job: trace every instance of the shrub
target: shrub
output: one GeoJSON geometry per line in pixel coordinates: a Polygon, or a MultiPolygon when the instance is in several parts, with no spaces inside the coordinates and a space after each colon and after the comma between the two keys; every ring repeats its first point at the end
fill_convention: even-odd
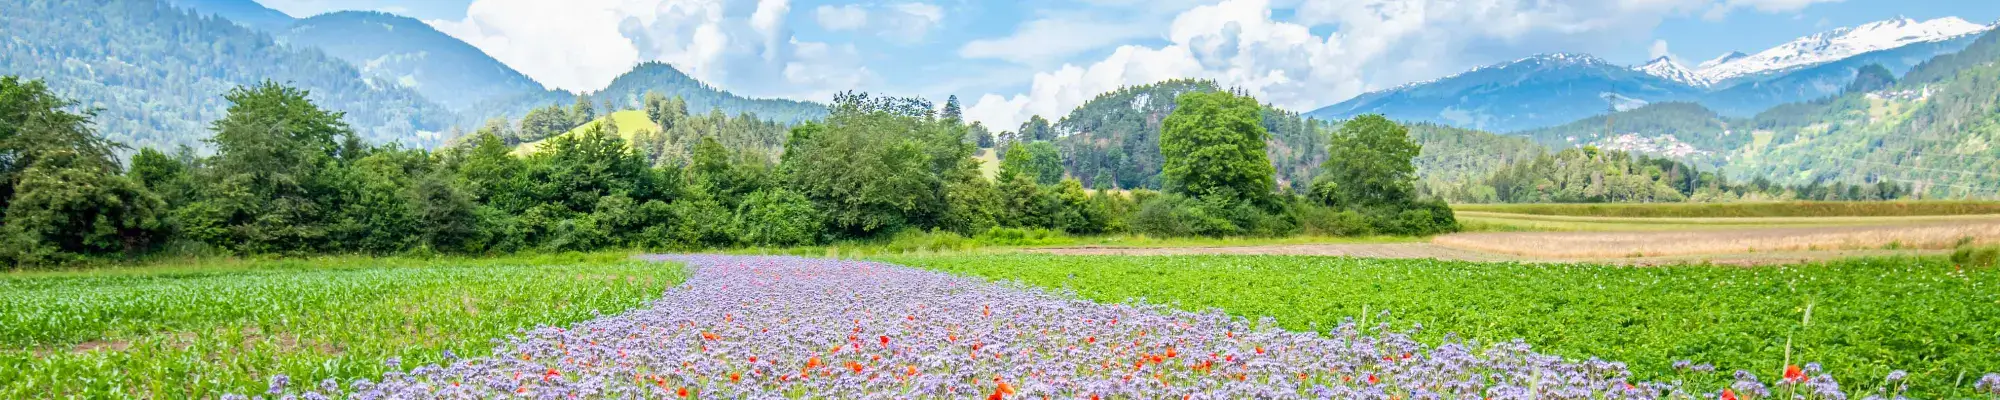
{"type": "Polygon", "coordinates": [[[1036,228],[1009,228],[993,227],[974,238],[978,243],[986,245],[1009,246],[1026,246],[1058,244],[1062,237],[1060,233],[1052,230],[1036,228]]]}
{"type": "Polygon", "coordinates": [[[906,229],[897,233],[886,247],[888,251],[897,253],[917,251],[928,251],[967,250],[972,248],[973,243],[965,237],[954,232],[942,230],[925,231],[917,229],[906,229]]]}
{"type": "Polygon", "coordinates": [[[2000,267],[2000,245],[1978,246],[1967,244],[1958,247],[1951,255],[1951,261],[1961,267],[1986,268],[2000,267]]]}

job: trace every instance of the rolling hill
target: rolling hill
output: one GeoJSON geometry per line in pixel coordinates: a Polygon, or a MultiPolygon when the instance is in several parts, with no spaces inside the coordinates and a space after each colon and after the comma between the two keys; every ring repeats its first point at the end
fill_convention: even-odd
{"type": "Polygon", "coordinates": [[[704,113],[717,108],[730,115],[753,114],[757,117],[789,124],[822,119],[827,115],[826,106],[817,103],[780,99],[756,99],[743,97],[698,81],[668,64],[655,62],[647,62],[638,65],[615,79],[604,89],[587,94],[595,102],[611,101],[618,108],[635,108],[641,105],[646,92],[656,92],[669,97],[679,97],[687,102],[687,109],[693,113],[704,113]]]}

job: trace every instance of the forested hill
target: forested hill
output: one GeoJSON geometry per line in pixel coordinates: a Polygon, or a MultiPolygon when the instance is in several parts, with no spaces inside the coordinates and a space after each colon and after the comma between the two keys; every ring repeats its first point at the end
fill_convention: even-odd
{"type": "Polygon", "coordinates": [[[190,9],[199,15],[211,15],[231,21],[250,28],[268,33],[280,32],[292,26],[296,19],[285,13],[266,7],[254,0],[167,0],[173,5],[179,8],[190,9]]]}
{"type": "Polygon", "coordinates": [[[1740,182],[1767,179],[1776,184],[1804,187],[1842,184],[1863,187],[1885,183],[1906,186],[1925,197],[2000,197],[2000,63],[2000,35],[1988,32],[1957,53],[1941,55],[1912,68],[1901,79],[1894,76],[1893,69],[1880,66],[1861,66],[1838,95],[1808,102],[1779,105],[1750,118],[1732,118],[1693,103],[1658,103],[1622,112],[1588,118],[1560,126],[1517,133],[1554,148],[1590,147],[1670,158],[1706,170],[1719,170],[1724,178],[1740,182]]]}
{"type": "MultiPolygon", "coordinates": [[[[1157,187],[1161,164],[1158,136],[1164,119],[1175,107],[1175,99],[1182,93],[1220,90],[1214,82],[1199,80],[1176,80],[1125,88],[1096,97],[1054,124],[1053,129],[1062,133],[1059,143],[1069,174],[1092,186],[1099,177],[1111,177],[1119,188],[1157,187]]],[[[1428,123],[1408,123],[1410,139],[1423,147],[1415,162],[1418,174],[1427,182],[1462,182],[1484,178],[1484,174],[1518,161],[1534,158],[1548,149],[1523,138],[1428,123]]],[[[1280,185],[1297,189],[1311,182],[1327,157],[1328,138],[1340,121],[1316,121],[1293,112],[1266,107],[1263,120],[1267,133],[1267,154],[1276,171],[1280,185]]],[[[1020,131],[1034,131],[1032,120],[1020,131]]]]}
{"type": "Polygon", "coordinates": [[[2000,197],[2000,34],[1988,33],[1960,54],[1933,59],[1886,89],[1851,93],[1828,100],[1777,108],[1756,116],[1755,142],[1737,151],[1727,170],[1733,176],[1772,176],[1784,181],[1886,181],[1914,186],[1916,191],[1932,197],[2000,197]]]}
{"type": "Polygon", "coordinates": [[[478,106],[494,100],[525,98],[542,98],[554,101],[568,101],[565,97],[553,94],[540,83],[513,69],[467,43],[438,31],[422,21],[397,15],[377,12],[346,11],[323,14],[298,21],[287,28],[276,33],[285,44],[303,48],[316,48],[352,64],[367,74],[417,91],[430,99],[464,114],[482,114],[478,106]]]}
{"type": "Polygon", "coordinates": [[[200,138],[209,137],[210,122],[222,118],[227,103],[222,96],[234,87],[269,80],[290,84],[310,91],[312,100],[325,107],[347,113],[345,119],[364,140],[425,145],[436,141],[419,133],[443,131],[456,121],[450,111],[409,90],[384,82],[371,82],[352,66],[316,50],[299,50],[280,45],[271,36],[221,19],[198,17],[157,0],[78,0],[72,1],[0,0],[0,29],[10,37],[0,44],[0,73],[44,80],[57,93],[80,101],[80,107],[98,110],[97,127],[108,139],[134,147],[170,148],[181,145],[200,145],[200,138]]]}
{"type": "MultiPolygon", "coordinates": [[[[1102,177],[1112,178],[1118,188],[1157,188],[1162,167],[1159,139],[1163,120],[1174,110],[1176,98],[1183,93],[1221,91],[1214,82],[1202,80],[1171,80],[1154,84],[1129,87],[1103,94],[1084,104],[1054,124],[1053,128],[1069,173],[1092,186],[1102,177]]],[[[1301,187],[1308,182],[1326,156],[1326,131],[1324,126],[1315,126],[1296,114],[1266,106],[1263,121],[1268,134],[1267,153],[1276,170],[1279,184],[1301,187]]],[[[1019,132],[1028,139],[1035,139],[1036,131],[1051,128],[1047,126],[1036,127],[1038,119],[1029,121],[1019,132]]]]}
{"type": "Polygon", "coordinates": [[[819,103],[780,99],[758,99],[743,97],[696,80],[668,64],[656,62],[645,62],[613,80],[606,88],[588,95],[591,101],[602,103],[609,100],[617,110],[642,107],[646,93],[656,93],[668,97],[677,97],[685,101],[685,109],[693,113],[706,113],[717,108],[730,115],[754,114],[757,118],[789,123],[824,119],[828,113],[827,108],[819,103]]]}

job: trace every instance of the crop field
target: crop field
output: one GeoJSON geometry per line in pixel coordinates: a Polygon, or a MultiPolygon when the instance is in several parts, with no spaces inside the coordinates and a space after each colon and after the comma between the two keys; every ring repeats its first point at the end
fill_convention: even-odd
{"type": "Polygon", "coordinates": [[[566,325],[639,306],[683,280],[684,272],[676,265],[630,261],[621,254],[581,256],[546,256],[487,260],[334,258],[286,261],[193,261],[132,268],[0,274],[0,398],[215,398],[227,393],[263,394],[276,380],[304,387],[352,387],[358,378],[380,379],[385,372],[491,353],[494,340],[542,325],[566,325]]]}
{"type": "Polygon", "coordinates": [[[1082,297],[1104,303],[1135,301],[1194,311],[1212,309],[1247,318],[1272,317],[1275,325],[1289,330],[1329,332],[1350,318],[1366,326],[1380,322],[1404,329],[1421,326],[1414,339],[1435,344],[1455,336],[1489,344],[1521,339],[1539,351],[1576,359],[1599,358],[1626,363],[1637,381],[1681,381],[1710,398],[1722,388],[1745,389],[1731,372],[1741,370],[1759,377],[1789,376],[1786,365],[1803,365],[1829,373],[1853,399],[1905,384],[1917,398],[1978,398],[1994,395],[1990,381],[2000,381],[2000,349],[2000,270],[1962,269],[1935,258],[1856,260],[1801,266],[1746,268],[1696,266],[1639,268],[1589,265],[1551,265],[1281,256],[1182,256],[1160,257],[1019,255],[893,256],[883,260],[935,270],[1075,292],[1082,297]],[[1900,382],[1885,381],[1895,370],[1907,372],[1900,382]]]}
{"type": "Polygon", "coordinates": [[[1469,212],[1592,217],[1661,218],[1741,218],[1764,217],[1888,217],[1921,216],[1983,215],[2000,214],[2000,201],[1899,201],[1895,202],[1749,202],[1727,203],[1614,203],[1592,204],[1461,204],[1452,206],[1454,211],[1469,212]]]}

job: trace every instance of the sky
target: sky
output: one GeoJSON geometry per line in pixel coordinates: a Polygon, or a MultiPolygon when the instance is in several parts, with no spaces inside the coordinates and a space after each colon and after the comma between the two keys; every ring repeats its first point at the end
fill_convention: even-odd
{"type": "Polygon", "coordinates": [[[1174,78],[1205,78],[1244,90],[1280,108],[1306,112],[1364,93],[1546,52],[1590,53],[1615,63],[1637,65],[1664,54],[1691,66],[1729,51],[1753,53],[1809,34],[1901,16],[1921,20],[1951,16],[1986,25],[2000,18],[1992,0],[859,0],[257,0],[299,18],[339,10],[381,10],[417,18],[467,42],[553,89],[596,91],[640,61],[665,61],[698,79],[742,95],[824,101],[845,89],[942,101],[956,94],[970,119],[1006,130],[1036,114],[1054,120],[1102,92],[1174,78]]]}

